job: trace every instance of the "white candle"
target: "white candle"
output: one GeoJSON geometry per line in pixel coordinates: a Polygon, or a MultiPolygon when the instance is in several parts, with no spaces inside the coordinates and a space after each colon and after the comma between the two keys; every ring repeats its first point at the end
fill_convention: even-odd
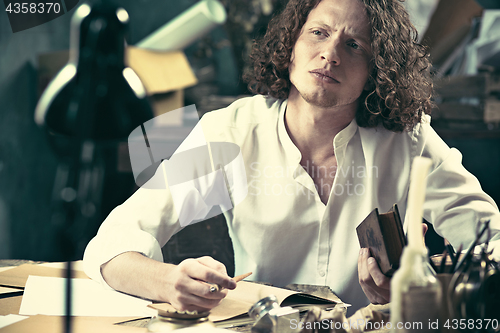
{"type": "Polygon", "coordinates": [[[422,221],[423,213],[423,206],[425,199],[425,192],[427,180],[426,178],[432,164],[431,159],[418,156],[413,161],[410,180],[410,184],[408,200],[408,210],[407,214],[408,222],[408,246],[416,248],[424,248],[422,221]]]}

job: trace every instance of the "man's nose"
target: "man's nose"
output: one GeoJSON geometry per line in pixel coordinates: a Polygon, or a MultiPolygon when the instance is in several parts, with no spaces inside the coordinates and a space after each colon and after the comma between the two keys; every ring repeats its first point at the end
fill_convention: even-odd
{"type": "Polygon", "coordinates": [[[341,47],[339,39],[332,37],[330,41],[327,43],[325,43],[323,49],[321,53],[321,58],[334,65],[340,65],[340,47],[341,47]]]}

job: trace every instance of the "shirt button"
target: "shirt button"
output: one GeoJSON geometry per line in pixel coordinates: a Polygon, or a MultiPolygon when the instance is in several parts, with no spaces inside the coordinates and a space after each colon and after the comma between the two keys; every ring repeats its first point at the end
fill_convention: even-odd
{"type": "Polygon", "coordinates": [[[324,270],[320,270],[319,273],[320,276],[323,277],[325,276],[325,271],[324,270]]]}

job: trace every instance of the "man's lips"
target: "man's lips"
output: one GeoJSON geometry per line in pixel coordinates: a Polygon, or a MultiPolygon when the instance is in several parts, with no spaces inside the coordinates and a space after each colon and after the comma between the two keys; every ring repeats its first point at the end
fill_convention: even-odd
{"type": "Polygon", "coordinates": [[[332,72],[324,69],[316,69],[309,72],[318,79],[329,83],[339,83],[339,82],[335,77],[332,72]]]}

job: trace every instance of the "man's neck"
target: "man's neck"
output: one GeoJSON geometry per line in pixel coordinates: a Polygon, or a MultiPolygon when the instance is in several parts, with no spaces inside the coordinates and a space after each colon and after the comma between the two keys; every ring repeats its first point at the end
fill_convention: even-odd
{"type": "Polygon", "coordinates": [[[333,141],[336,135],[350,124],[356,114],[357,103],[329,108],[324,108],[312,105],[304,101],[300,96],[296,97],[294,94],[290,94],[285,115],[285,124],[289,135],[294,143],[302,154],[303,159],[318,161],[325,160],[335,155],[333,141]]]}

